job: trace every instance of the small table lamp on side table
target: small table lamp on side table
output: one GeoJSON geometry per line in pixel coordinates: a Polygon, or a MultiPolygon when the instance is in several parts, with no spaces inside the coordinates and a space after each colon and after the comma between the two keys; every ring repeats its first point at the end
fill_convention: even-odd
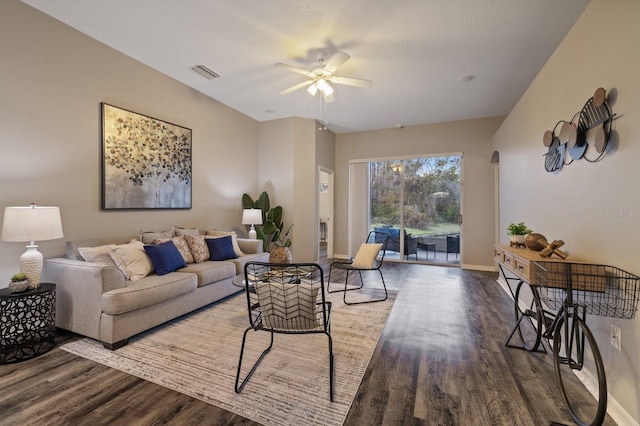
{"type": "Polygon", "coordinates": [[[250,239],[257,239],[257,234],[255,230],[254,225],[263,225],[262,214],[262,209],[243,209],[242,222],[243,225],[251,225],[250,232],[249,230],[248,237],[250,239]]]}

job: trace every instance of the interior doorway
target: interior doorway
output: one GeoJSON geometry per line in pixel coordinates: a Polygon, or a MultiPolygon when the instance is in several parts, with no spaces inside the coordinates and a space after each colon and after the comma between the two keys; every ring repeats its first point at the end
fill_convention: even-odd
{"type": "Polygon", "coordinates": [[[327,258],[333,258],[333,245],[334,241],[333,234],[333,229],[334,207],[333,201],[334,195],[333,187],[334,171],[320,167],[319,172],[318,211],[318,237],[319,253],[326,253],[327,258]]]}

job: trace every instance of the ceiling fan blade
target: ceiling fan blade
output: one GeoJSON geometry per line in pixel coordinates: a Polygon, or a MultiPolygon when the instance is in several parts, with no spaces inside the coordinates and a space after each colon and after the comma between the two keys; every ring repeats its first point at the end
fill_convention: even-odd
{"type": "Polygon", "coordinates": [[[350,56],[343,52],[339,52],[334,55],[331,58],[327,63],[324,69],[330,73],[334,72],[350,58],[350,56]]]}
{"type": "Polygon", "coordinates": [[[288,65],[283,63],[276,63],[275,66],[281,67],[289,70],[306,76],[310,77],[313,75],[307,70],[306,70],[288,65]]]}
{"type": "Polygon", "coordinates": [[[368,88],[372,86],[373,82],[370,80],[345,77],[334,76],[329,79],[333,83],[352,86],[368,88]]]}
{"type": "Polygon", "coordinates": [[[307,80],[307,81],[300,83],[288,88],[278,93],[281,95],[284,95],[290,93],[294,91],[310,85],[315,81],[312,80],[307,80]]]}

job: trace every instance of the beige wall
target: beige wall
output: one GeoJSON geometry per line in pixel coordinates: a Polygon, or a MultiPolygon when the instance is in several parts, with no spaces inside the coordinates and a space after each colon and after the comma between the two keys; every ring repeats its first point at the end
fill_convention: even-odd
{"type": "Polygon", "coordinates": [[[438,154],[463,153],[463,221],[461,256],[464,267],[483,269],[493,269],[494,219],[494,167],[490,163],[490,139],[505,117],[494,117],[485,119],[469,120],[376,131],[340,134],[336,138],[336,171],[335,176],[336,224],[336,254],[344,256],[348,255],[348,181],[349,161],[359,159],[373,159],[408,156],[426,156],[438,154]]]}
{"type": "MultiPolygon", "coordinates": [[[[241,225],[241,193],[258,191],[258,123],[251,119],[111,49],[16,0],[3,0],[0,4],[0,162],[0,212],[7,206],[37,204],[60,206],[65,237],[60,240],[40,242],[40,250],[46,256],[64,253],[65,240],[93,237],[125,236],[148,230],[165,228],[173,225],[230,228],[241,225]],[[105,102],[193,129],[193,208],[189,210],[165,211],[100,211],[99,149],[100,145],[100,102],[105,102]]],[[[26,244],[1,242],[0,247],[0,287],[6,287],[10,276],[18,270],[18,259],[26,244]]]]}
{"type": "Polygon", "coordinates": [[[318,172],[316,162],[315,120],[307,119],[296,119],[296,138],[294,152],[294,220],[295,226],[294,231],[295,237],[294,258],[296,262],[315,262],[318,258],[317,233],[318,201],[318,172]]]}
{"type": "MultiPolygon", "coordinates": [[[[640,275],[638,263],[640,232],[640,198],[638,191],[640,180],[640,52],[638,45],[640,38],[640,2],[633,0],[592,0],[590,4],[495,135],[492,146],[500,152],[500,235],[503,243],[507,242],[506,228],[509,222],[523,221],[550,239],[564,239],[566,249],[571,255],[618,267],[640,275]],[[604,87],[611,96],[611,108],[619,117],[614,123],[614,150],[597,163],[580,160],[566,166],[558,173],[545,173],[542,155],[547,151],[542,142],[543,131],[553,128],[558,120],[570,120],[584,105],[598,87],[604,87]]],[[[605,362],[610,393],[635,420],[640,423],[640,319],[624,320],[591,316],[586,323],[593,328],[605,362]],[[611,322],[622,329],[622,352],[615,351],[609,344],[611,322]]],[[[591,148],[587,154],[593,159],[595,151],[591,148]]]]}
{"type": "Polygon", "coordinates": [[[296,262],[314,262],[318,260],[318,208],[319,166],[333,170],[335,135],[329,131],[318,132],[316,121],[310,119],[290,118],[259,123],[259,142],[260,164],[259,181],[265,185],[259,191],[266,190],[270,195],[271,205],[281,205],[283,209],[284,230],[294,223],[291,251],[296,262]]]}

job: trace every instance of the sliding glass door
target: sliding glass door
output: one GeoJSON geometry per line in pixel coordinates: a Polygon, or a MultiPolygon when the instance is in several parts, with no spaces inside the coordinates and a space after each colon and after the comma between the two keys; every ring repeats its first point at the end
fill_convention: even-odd
{"type": "Polygon", "coordinates": [[[460,244],[461,170],[462,155],[440,157],[429,157],[379,161],[369,163],[370,191],[370,229],[389,233],[391,237],[386,255],[386,259],[393,259],[416,262],[459,263],[460,244]]]}

